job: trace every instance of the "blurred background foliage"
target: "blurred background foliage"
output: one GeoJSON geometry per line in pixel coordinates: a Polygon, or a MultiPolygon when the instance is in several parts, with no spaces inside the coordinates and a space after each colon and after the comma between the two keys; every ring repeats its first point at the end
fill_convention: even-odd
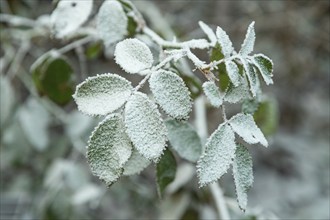
{"type": "MultiPolygon", "coordinates": [[[[0,160],[1,169],[0,184],[0,219],[125,219],[140,218],[213,219],[217,217],[211,196],[205,188],[197,189],[194,166],[177,158],[178,167],[176,180],[166,189],[164,198],[159,201],[155,184],[155,168],[152,164],[141,175],[123,178],[109,189],[96,178],[92,176],[85,157],[85,147],[89,134],[100,119],[87,117],[78,112],[71,96],[76,85],[88,76],[109,72],[123,74],[100,42],[93,42],[77,48],[63,55],[56,55],[39,66],[31,68],[32,63],[48,50],[65,46],[69,42],[52,39],[49,33],[23,26],[13,26],[1,21],[0,27],[1,45],[0,56],[1,133],[0,160]]],[[[175,35],[182,40],[204,36],[197,24],[200,19],[215,29],[217,25],[226,30],[237,49],[243,40],[247,26],[252,20],[256,21],[256,43],[254,51],[264,53],[273,59],[275,67],[274,76],[274,85],[263,88],[267,96],[253,117],[271,141],[269,149],[253,148],[255,183],[249,194],[248,212],[244,215],[239,211],[235,200],[235,193],[230,174],[225,175],[220,182],[225,192],[232,218],[249,219],[329,219],[330,165],[329,146],[330,108],[329,104],[330,46],[330,4],[328,0],[302,1],[182,1],[154,1],[133,1],[144,16],[151,27],[168,39],[172,39],[175,35]]],[[[0,0],[1,13],[12,14],[33,19],[42,19],[41,15],[50,13],[56,5],[49,0],[0,0]]],[[[214,109],[208,108],[209,132],[213,131],[220,122],[220,114],[214,109]]],[[[136,83],[138,76],[122,75],[136,83]]],[[[229,114],[237,113],[239,106],[229,108],[229,114]]],[[[207,61],[208,56],[197,51],[198,56],[207,61]]],[[[101,2],[97,1],[94,7],[95,14],[101,2]]]]}

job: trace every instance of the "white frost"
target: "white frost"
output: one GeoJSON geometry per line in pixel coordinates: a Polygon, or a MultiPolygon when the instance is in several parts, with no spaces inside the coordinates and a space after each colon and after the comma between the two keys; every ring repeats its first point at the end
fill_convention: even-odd
{"type": "Polygon", "coordinates": [[[73,96],[77,104],[80,111],[86,114],[93,115],[105,115],[110,113],[116,110],[122,106],[127,100],[131,94],[133,89],[131,83],[124,78],[115,74],[108,73],[87,78],[86,80],[77,86],[75,93],[73,96]]]}
{"type": "Polygon", "coordinates": [[[87,151],[87,158],[91,168],[93,174],[97,176],[101,179],[106,182],[107,185],[110,185],[116,181],[120,176],[122,174],[124,165],[130,157],[132,152],[132,147],[131,142],[126,133],[123,121],[122,116],[118,114],[113,114],[108,116],[96,127],[91,136],[88,142],[87,151]]]}
{"type": "Polygon", "coordinates": [[[224,174],[225,174],[232,163],[232,159],[234,158],[236,145],[235,142],[235,136],[233,131],[229,125],[224,123],[220,125],[217,129],[208,139],[205,146],[205,151],[200,158],[197,163],[197,172],[199,179],[199,185],[202,187],[217,180],[224,174]]]}
{"type": "Polygon", "coordinates": [[[163,70],[158,71],[153,73],[152,74],[149,80],[150,88],[154,96],[156,101],[167,114],[174,118],[179,119],[187,119],[189,114],[192,109],[192,104],[190,96],[190,92],[181,77],[176,74],[172,72],[163,70]]]}
{"type": "Polygon", "coordinates": [[[251,97],[249,89],[248,80],[247,82],[246,76],[242,76],[240,80],[241,84],[239,86],[235,87],[233,85],[229,85],[229,86],[226,91],[225,98],[224,96],[224,101],[231,103],[237,103],[245,99],[250,99],[251,97]]]}
{"type": "Polygon", "coordinates": [[[214,32],[213,31],[208,25],[201,21],[198,22],[200,23],[198,23],[200,27],[203,31],[208,37],[210,41],[212,46],[214,46],[216,44],[217,40],[217,38],[214,32]]]}
{"type": "Polygon", "coordinates": [[[245,73],[249,81],[250,90],[252,94],[253,97],[256,97],[260,89],[260,84],[259,79],[253,66],[253,65],[248,62],[244,57],[240,57],[241,62],[242,62],[245,73]]]}
{"type": "Polygon", "coordinates": [[[223,102],[223,94],[221,94],[219,89],[214,82],[210,81],[206,81],[208,82],[204,82],[202,86],[203,88],[203,90],[207,98],[211,104],[212,106],[217,107],[217,108],[221,106],[223,102]]]}
{"type": "Polygon", "coordinates": [[[266,139],[261,131],[256,124],[252,116],[253,115],[240,113],[230,118],[229,123],[234,131],[248,143],[251,144],[261,143],[263,146],[267,147],[268,143],[266,139]]]}
{"type": "Polygon", "coordinates": [[[255,22],[254,21],[249,25],[243,44],[241,46],[241,50],[239,52],[242,56],[246,56],[252,52],[254,47],[255,39],[255,33],[254,26],[255,22]]]}
{"type": "Polygon", "coordinates": [[[93,0],[86,0],[82,1],[74,0],[60,0],[56,8],[52,13],[50,18],[54,34],[56,38],[63,38],[77,30],[88,18],[92,10],[93,4],[93,0]]]}
{"type": "Polygon", "coordinates": [[[143,70],[151,68],[151,67],[153,63],[153,58],[152,54],[150,50],[146,44],[137,39],[127,39],[123,41],[122,41],[117,44],[115,50],[115,54],[114,52],[116,62],[120,65],[123,70],[129,73],[138,73],[143,70]]]}
{"type": "Polygon", "coordinates": [[[273,84],[272,76],[274,75],[272,74],[273,68],[273,61],[263,54],[257,54],[253,56],[252,60],[253,64],[257,67],[261,74],[264,80],[267,85],[272,84],[273,84]]]}
{"type": "Polygon", "coordinates": [[[230,60],[229,61],[225,61],[225,64],[228,75],[231,81],[235,87],[239,86],[240,84],[240,80],[241,76],[240,76],[238,67],[237,67],[236,63],[230,60]]]}
{"type": "Polygon", "coordinates": [[[222,52],[225,57],[226,58],[230,57],[234,50],[232,43],[227,34],[222,28],[218,27],[217,28],[216,33],[217,39],[221,47],[222,52]]]}
{"type": "Polygon", "coordinates": [[[97,30],[106,47],[107,47],[120,40],[124,38],[127,33],[128,19],[125,13],[121,4],[117,1],[104,1],[98,12],[96,20],[96,24],[97,30]]]}
{"type": "Polygon", "coordinates": [[[139,92],[135,92],[128,101],[125,107],[125,120],[126,130],[134,146],[139,152],[143,156],[150,160],[153,160],[157,162],[162,153],[165,148],[166,144],[166,138],[167,130],[155,103],[154,103],[144,94],[139,92]]]}

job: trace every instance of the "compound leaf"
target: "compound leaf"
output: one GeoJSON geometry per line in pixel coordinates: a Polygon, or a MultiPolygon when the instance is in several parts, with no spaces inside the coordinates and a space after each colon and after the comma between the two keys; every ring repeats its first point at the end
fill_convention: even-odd
{"type": "Polygon", "coordinates": [[[249,26],[243,43],[239,52],[242,56],[246,56],[252,52],[254,47],[255,39],[255,33],[254,26],[255,22],[253,21],[249,26]]]}
{"type": "Polygon", "coordinates": [[[220,44],[222,52],[225,57],[226,58],[230,57],[230,56],[234,51],[234,49],[232,43],[227,34],[222,28],[218,27],[217,26],[216,34],[219,45],[220,44]]]}
{"type": "Polygon", "coordinates": [[[126,133],[123,121],[122,116],[118,114],[113,114],[108,116],[96,127],[91,136],[88,143],[87,150],[87,158],[91,168],[93,174],[97,176],[102,180],[109,186],[115,182],[122,174],[124,165],[130,157],[132,152],[132,147],[131,142],[126,133]]]}
{"type": "Polygon", "coordinates": [[[169,149],[166,149],[159,162],[157,165],[156,169],[157,173],[156,172],[157,178],[157,188],[159,196],[162,197],[167,186],[174,180],[176,172],[176,161],[172,153],[169,149]]]}
{"type": "Polygon", "coordinates": [[[197,172],[199,179],[199,185],[202,187],[217,180],[225,173],[226,173],[229,167],[232,163],[232,159],[234,158],[236,145],[235,142],[235,136],[233,131],[231,127],[227,124],[223,122],[213,133],[208,139],[205,146],[205,151],[200,158],[197,163],[197,172]]]}
{"type": "Polygon", "coordinates": [[[214,82],[208,81],[206,82],[204,82],[202,86],[205,94],[208,99],[210,102],[212,106],[217,107],[217,108],[221,106],[223,102],[223,96],[220,92],[219,89],[214,82]]]}
{"type": "Polygon", "coordinates": [[[98,12],[96,20],[96,24],[97,30],[106,47],[107,47],[120,40],[124,38],[127,34],[128,19],[121,4],[117,1],[112,0],[110,1],[104,1],[98,12]]]}
{"type": "Polygon", "coordinates": [[[144,94],[139,92],[135,92],[128,101],[125,107],[125,120],[126,130],[129,136],[135,147],[139,152],[143,156],[150,160],[157,161],[160,156],[165,148],[166,144],[166,133],[167,133],[165,125],[158,110],[156,105],[144,94]]]}
{"type": "Polygon", "coordinates": [[[266,56],[262,54],[257,54],[253,56],[253,63],[258,69],[262,76],[264,80],[267,85],[272,84],[273,84],[272,76],[273,68],[273,63],[271,59],[270,59],[266,56]]]}
{"type": "Polygon", "coordinates": [[[190,92],[181,77],[174,73],[169,71],[162,70],[155,72],[151,75],[149,80],[150,88],[154,96],[156,101],[162,108],[167,114],[174,118],[179,119],[187,119],[189,114],[192,109],[192,104],[190,96],[190,92]]]}
{"type": "Polygon", "coordinates": [[[236,87],[240,85],[240,79],[241,77],[239,73],[239,69],[235,63],[233,61],[229,60],[230,61],[225,61],[226,69],[229,77],[234,86],[236,87]]]}
{"type": "Polygon", "coordinates": [[[261,131],[255,123],[253,118],[252,115],[248,114],[239,113],[231,118],[229,121],[229,123],[234,131],[248,143],[251,144],[261,143],[263,146],[267,147],[268,143],[266,139],[261,131]]]}
{"type": "Polygon", "coordinates": [[[115,53],[114,53],[117,64],[119,64],[124,71],[134,74],[134,73],[138,73],[143,70],[148,69],[152,66],[153,62],[153,58],[152,54],[150,50],[146,44],[137,39],[127,39],[122,41],[117,44],[115,49],[115,53]]]}
{"type": "Polygon", "coordinates": [[[131,94],[133,89],[131,83],[124,78],[115,74],[106,73],[108,74],[97,75],[97,76],[87,78],[86,80],[77,86],[75,94],[73,96],[78,106],[78,109],[84,113],[91,115],[105,115],[110,113],[116,110],[122,106],[127,100],[131,94]]]}
{"type": "Polygon", "coordinates": [[[209,39],[212,45],[215,45],[217,41],[217,38],[214,32],[213,31],[208,25],[201,21],[198,22],[200,23],[198,23],[200,27],[207,36],[209,39]]]}
{"type": "Polygon", "coordinates": [[[147,167],[150,163],[150,161],[144,157],[135,149],[133,149],[131,157],[128,160],[125,164],[124,167],[123,175],[131,175],[138,174],[147,167]]]}
{"type": "Polygon", "coordinates": [[[243,211],[245,211],[247,204],[247,191],[252,187],[253,181],[253,169],[252,158],[248,151],[248,150],[245,146],[238,144],[236,148],[235,159],[234,157],[233,166],[233,173],[236,190],[237,198],[239,206],[243,211]]]}
{"type": "Polygon", "coordinates": [[[166,121],[165,122],[168,132],[168,139],[170,143],[173,148],[180,156],[181,157],[187,160],[192,162],[196,162],[200,156],[201,154],[202,147],[200,138],[197,133],[193,128],[188,122],[179,121],[171,119],[170,119],[166,121]]]}
{"type": "Polygon", "coordinates": [[[62,38],[72,33],[78,29],[88,18],[92,10],[93,4],[93,0],[86,0],[82,1],[72,0],[60,0],[56,8],[52,13],[50,18],[53,31],[56,38],[62,38]]]}

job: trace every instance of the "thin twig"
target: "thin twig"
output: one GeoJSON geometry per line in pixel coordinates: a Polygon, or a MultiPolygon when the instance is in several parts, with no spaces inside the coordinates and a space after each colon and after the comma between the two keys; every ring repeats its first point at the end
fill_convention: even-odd
{"type": "Polygon", "coordinates": [[[36,21],[23,17],[7,14],[0,14],[0,22],[8,23],[13,26],[26,26],[34,28],[36,25],[36,21]]]}
{"type": "Polygon", "coordinates": [[[212,194],[213,197],[216,203],[217,208],[221,219],[224,220],[230,220],[230,218],[229,213],[227,208],[225,198],[224,200],[223,192],[221,188],[217,182],[215,182],[211,184],[210,187],[212,194]]]}

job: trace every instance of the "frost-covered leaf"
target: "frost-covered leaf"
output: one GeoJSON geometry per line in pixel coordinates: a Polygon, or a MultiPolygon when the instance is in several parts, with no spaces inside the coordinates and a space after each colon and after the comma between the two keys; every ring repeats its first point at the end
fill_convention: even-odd
{"type": "Polygon", "coordinates": [[[157,165],[156,169],[157,181],[157,190],[160,197],[163,197],[164,192],[167,186],[168,185],[174,180],[176,172],[176,161],[172,153],[169,149],[166,149],[159,162],[157,165]]]}
{"type": "Polygon", "coordinates": [[[190,96],[190,92],[181,77],[174,73],[169,71],[162,70],[155,72],[151,75],[149,80],[150,88],[154,96],[156,101],[162,108],[167,114],[174,118],[179,119],[187,119],[189,114],[192,109],[192,104],[190,96]]]}
{"type": "Polygon", "coordinates": [[[124,165],[130,157],[132,152],[132,147],[131,142],[125,131],[123,120],[121,115],[117,114],[113,114],[108,116],[96,127],[91,136],[88,143],[87,150],[87,158],[91,168],[93,174],[97,176],[102,180],[109,186],[113,184],[120,176],[122,174],[124,165]]]}
{"type": "Polygon", "coordinates": [[[98,12],[96,20],[96,24],[97,30],[106,47],[107,47],[120,40],[124,38],[127,33],[128,19],[121,4],[117,1],[112,0],[110,1],[104,1],[98,12]]]}
{"type": "Polygon", "coordinates": [[[123,175],[131,175],[138,174],[146,168],[150,163],[150,161],[144,157],[135,149],[134,148],[131,156],[124,166],[124,170],[123,175]]]}
{"type": "Polygon", "coordinates": [[[240,85],[236,87],[232,84],[230,84],[226,91],[225,98],[224,96],[224,101],[231,103],[237,103],[245,99],[249,99],[251,97],[250,95],[248,82],[245,76],[243,77],[242,77],[240,81],[241,83],[240,85]]]}
{"type": "Polygon", "coordinates": [[[267,85],[272,84],[273,84],[272,75],[273,77],[272,71],[273,73],[273,63],[271,59],[270,59],[266,56],[262,54],[257,54],[253,56],[253,61],[252,59],[253,64],[257,67],[261,74],[264,80],[267,85]]]}
{"type": "Polygon", "coordinates": [[[127,103],[125,107],[125,120],[126,130],[129,136],[135,147],[139,152],[143,156],[150,160],[157,161],[165,148],[166,144],[166,138],[167,130],[155,103],[152,102],[144,93],[137,92],[131,96],[127,103]]]}
{"type": "Polygon", "coordinates": [[[153,63],[153,58],[152,54],[150,50],[146,44],[137,39],[127,39],[123,41],[122,41],[117,44],[115,49],[115,53],[114,53],[117,64],[119,64],[126,72],[134,74],[134,73],[138,73],[143,70],[147,69],[151,67],[153,63]]]}
{"type": "Polygon", "coordinates": [[[253,97],[256,97],[260,89],[260,83],[258,77],[254,68],[252,64],[251,64],[245,59],[241,57],[241,61],[243,65],[245,72],[249,81],[250,90],[252,94],[253,97]]]}
{"type": "Polygon", "coordinates": [[[77,86],[75,94],[73,96],[78,106],[78,109],[84,113],[92,115],[105,115],[110,113],[116,110],[122,106],[127,100],[131,94],[133,89],[131,83],[124,78],[118,75],[109,73],[87,78],[86,80],[77,86]]]}
{"type": "Polygon", "coordinates": [[[213,133],[208,139],[205,146],[205,151],[200,158],[197,163],[197,172],[199,179],[199,185],[202,187],[217,180],[225,173],[226,173],[229,167],[232,163],[232,159],[234,158],[236,145],[235,142],[235,136],[233,131],[231,127],[227,124],[223,122],[213,133]]]}
{"type": "Polygon", "coordinates": [[[254,26],[255,22],[253,21],[249,26],[243,43],[239,52],[242,56],[246,56],[252,52],[254,47],[255,39],[255,33],[254,26]]]}
{"type": "Polygon", "coordinates": [[[253,181],[253,168],[252,159],[249,153],[247,148],[245,146],[238,144],[236,149],[235,158],[233,162],[233,173],[238,203],[240,208],[244,211],[246,210],[247,202],[247,191],[252,187],[253,181]]]}
{"type": "Polygon", "coordinates": [[[203,90],[207,98],[211,104],[212,106],[217,107],[217,108],[221,106],[223,102],[223,95],[221,94],[219,89],[214,82],[210,81],[206,81],[208,82],[204,82],[202,86],[203,88],[203,90]]]}
{"type": "Polygon", "coordinates": [[[252,115],[248,114],[239,113],[231,118],[229,121],[229,123],[234,131],[241,137],[243,138],[243,140],[250,144],[253,144],[260,143],[266,147],[268,146],[268,143],[260,129],[259,129],[255,123],[253,118],[252,115]]]}
{"type": "Polygon", "coordinates": [[[200,138],[197,133],[193,128],[188,122],[184,122],[171,119],[170,119],[165,122],[168,132],[168,139],[170,143],[173,148],[180,156],[181,157],[192,162],[196,162],[200,156],[201,154],[202,147],[200,138]]]}
{"type": "Polygon", "coordinates": [[[240,85],[240,81],[241,77],[239,73],[239,69],[236,64],[236,63],[230,60],[229,61],[225,61],[226,69],[229,77],[234,86],[236,87],[240,85]]]}
{"type": "Polygon", "coordinates": [[[217,38],[214,32],[213,31],[208,25],[201,21],[198,22],[200,23],[198,23],[200,27],[203,31],[208,37],[212,45],[215,45],[217,41],[217,38]]]}
{"type": "Polygon", "coordinates": [[[82,205],[86,203],[95,201],[96,200],[100,200],[103,195],[104,195],[105,191],[102,187],[96,184],[91,183],[82,187],[73,195],[71,200],[74,205],[82,205]]]}
{"type": "Polygon", "coordinates": [[[47,147],[49,143],[49,138],[48,127],[50,123],[50,115],[41,104],[34,99],[29,98],[24,106],[20,108],[18,116],[19,118],[20,124],[28,140],[36,149],[40,151],[44,151],[47,147]]]}
{"type": "Polygon", "coordinates": [[[227,58],[228,57],[233,53],[234,49],[232,43],[227,34],[222,28],[218,27],[217,26],[216,34],[219,45],[220,44],[223,55],[227,58]]]}
{"type": "Polygon", "coordinates": [[[74,0],[60,0],[56,8],[51,15],[51,23],[55,37],[58,38],[62,38],[72,33],[78,29],[88,18],[92,10],[93,4],[93,0],[86,0],[82,1],[74,0]]]}

